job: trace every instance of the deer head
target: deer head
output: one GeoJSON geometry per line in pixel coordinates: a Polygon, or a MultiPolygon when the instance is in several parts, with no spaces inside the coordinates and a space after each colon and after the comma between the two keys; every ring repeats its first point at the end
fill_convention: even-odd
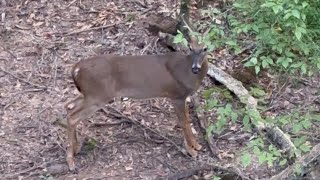
{"type": "Polygon", "coordinates": [[[196,37],[194,36],[191,37],[191,41],[188,45],[191,52],[190,53],[192,60],[192,71],[194,74],[198,74],[200,71],[203,63],[206,57],[207,53],[207,47],[203,43],[199,43],[196,37]]]}
{"type": "MultiPolygon", "coordinates": [[[[207,52],[207,48],[205,44],[200,42],[199,42],[198,38],[194,35],[190,35],[192,36],[188,36],[190,41],[188,44],[189,50],[190,48],[190,53],[192,61],[192,71],[194,74],[198,74],[200,72],[202,65],[206,58],[207,52]]],[[[189,31],[189,33],[194,33],[193,28],[192,29],[182,16],[182,21],[184,22],[185,26],[189,31]]],[[[204,37],[210,30],[211,29],[209,29],[201,35],[204,37]]]]}

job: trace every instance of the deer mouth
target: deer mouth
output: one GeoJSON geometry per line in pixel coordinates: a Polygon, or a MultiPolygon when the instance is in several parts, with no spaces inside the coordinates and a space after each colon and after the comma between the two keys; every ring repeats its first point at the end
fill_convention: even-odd
{"type": "Polygon", "coordinates": [[[197,63],[198,64],[193,64],[192,67],[192,71],[194,74],[198,74],[200,72],[201,66],[197,63]]]}
{"type": "Polygon", "coordinates": [[[195,74],[198,74],[200,72],[200,68],[196,67],[194,68],[192,68],[192,72],[195,74]]]}

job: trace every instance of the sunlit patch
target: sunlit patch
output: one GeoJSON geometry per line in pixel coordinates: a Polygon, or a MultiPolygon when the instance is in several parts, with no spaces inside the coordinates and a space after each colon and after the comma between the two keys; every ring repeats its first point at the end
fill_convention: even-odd
{"type": "Polygon", "coordinates": [[[78,67],[74,69],[74,73],[73,71],[75,77],[79,75],[78,74],[80,70],[80,68],[78,67]]]}
{"type": "Polygon", "coordinates": [[[67,107],[70,111],[71,110],[75,107],[75,104],[73,103],[71,103],[67,105],[67,107]]]}

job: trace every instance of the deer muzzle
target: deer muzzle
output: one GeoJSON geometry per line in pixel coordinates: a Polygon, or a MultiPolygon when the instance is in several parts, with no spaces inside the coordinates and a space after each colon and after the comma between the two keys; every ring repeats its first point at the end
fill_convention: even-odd
{"type": "Polygon", "coordinates": [[[199,63],[193,63],[192,66],[192,71],[194,74],[198,74],[200,72],[201,66],[199,63]]]}

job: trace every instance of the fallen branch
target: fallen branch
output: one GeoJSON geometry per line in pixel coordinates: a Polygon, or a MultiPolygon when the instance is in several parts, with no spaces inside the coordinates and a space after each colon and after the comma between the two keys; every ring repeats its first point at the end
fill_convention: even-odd
{"type": "Polygon", "coordinates": [[[114,23],[102,26],[94,27],[86,29],[82,29],[71,32],[70,32],[66,34],[67,36],[76,34],[88,31],[96,30],[104,28],[109,28],[122,23],[124,22],[117,22],[115,23],[114,23]]]}
{"type": "MultiPolygon", "coordinates": [[[[274,180],[287,179],[293,178],[295,175],[297,167],[299,169],[300,169],[301,174],[304,175],[309,173],[307,172],[312,172],[313,170],[318,171],[320,171],[319,169],[320,165],[320,144],[314,146],[312,150],[307,154],[299,158],[295,163],[288,167],[280,173],[272,177],[270,180],[274,180]]],[[[314,177],[317,179],[320,177],[314,177]]]]}
{"type": "Polygon", "coordinates": [[[170,180],[186,179],[192,176],[197,174],[202,171],[212,171],[216,172],[217,175],[215,176],[220,176],[219,173],[219,172],[223,172],[222,179],[228,177],[232,178],[233,179],[236,177],[241,177],[242,180],[249,180],[249,178],[243,175],[243,174],[240,170],[236,168],[231,165],[225,165],[221,166],[217,164],[213,165],[214,164],[206,164],[206,165],[189,169],[179,171],[170,175],[165,179],[170,180]]]}
{"type": "Polygon", "coordinates": [[[14,74],[1,68],[0,69],[0,70],[4,72],[5,73],[10,75],[16,79],[17,79],[23,82],[33,86],[41,89],[44,90],[48,89],[48,87],[43,86],[33,83],[21,78],[14,74]]]}
{"type": "Polygon", "coordinates": [[[272,143],[279,145],[281,149],[291,157],[293,156],[296,148],[290,139],[283,131],[273,124],[265,123],[258,110],[257,109],[257,100],[249,94],[249,93],[243,86],[241,82],[235,79],[225,72],[214,65],[210,63],[208,73],[208,75],[223,84],[239,98],[241,102],[245,104],[249,114],[252,124],[254,124],[258,130],[260,134],[264,135],[270,139],[272,143]]]}

